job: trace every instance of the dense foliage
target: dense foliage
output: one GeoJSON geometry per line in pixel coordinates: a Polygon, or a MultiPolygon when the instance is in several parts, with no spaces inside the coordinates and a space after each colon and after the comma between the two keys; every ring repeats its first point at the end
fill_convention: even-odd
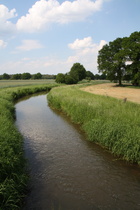
{"type": "Polygon", "coordinates": [[[82,65],[79,63],[74,63],[70,70],[71,71],[65,74],[61,73],[57,74],[56,78],[56,82],[59,83],[72,84],[76,84],[80,81],[84,79],[86,79],[88,81],[96,79],[98,80],[99,79],[106,79],[106,75],[105,74],[99,75],[98,74],[94,75],[91,71],[86,71],[86,70],[83,65],[82,65]]]}
{"type": "Polygon", "coordinates": [[[76,123],[81,124],[88,137],[89,140],[98,143],[112,151],[116,155],[126,160],[136,163],[140,164],[140,111],[140,105],[129,102],[126,103],[120,100],[114,98],[103,96],[94,95],[90,93],[85,92],[79,89],[78,86],[65,86],[58,88],[54,88],[49,92],[48,97],[49,103],[55,108],[61,110],[71,117],[72,121],[76,123]]]}
{"type": "Polygon", "coordinates": [[[140,85],[140,32],[133,32],[129,37],[119,38],[103,46],[103,48],[99,51],[98,60],[98,68],[100,73],[105,73],[107,76],[111,81],[115,80],[119,80],[119,85],[121,85],[123,79],[126,80],[131,80],[133,85],[140,85]]]}

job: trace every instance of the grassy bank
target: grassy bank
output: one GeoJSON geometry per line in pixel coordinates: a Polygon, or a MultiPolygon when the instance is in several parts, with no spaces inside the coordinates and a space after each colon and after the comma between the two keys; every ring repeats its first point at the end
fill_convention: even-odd
{"type": "Polygon", "coordinates": [[[20,209],[22,199],[25,194],[26,185],[27,179],[27,175],[25,170],[26,162],[24,158],[23,149],[23,140],[21,135],[18,131],[14,123],[15,121],[15,113],[14,102],[18,99],[24,96],[43,91],[48,91],[57,84],[48,84],[46,85],[32,85],[24,87],[6,88],[0,89],[0,209],[4,210],[11,209],[9,210],[16,209],[20,209]]]}
{"type": "Polygon", "coordinates": [[[48,95],[48,98],[50,105],[57,109],[61,110],[71,117],[72,121],[81,125],[83,129],[87,134],[89,140],[97,143],[108,149],[117,156],[122,158],[133,163],[140,164],[140,105],[129,102],[124,102],[121,100],[105,96],[94,95],[80,90],[79,86],[64,86],[66,87],[53,88],[48,95]]]}

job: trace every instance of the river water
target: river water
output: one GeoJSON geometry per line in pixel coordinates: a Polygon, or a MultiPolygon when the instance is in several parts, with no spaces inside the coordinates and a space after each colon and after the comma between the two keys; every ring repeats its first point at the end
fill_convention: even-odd
{"type": "Polygon", "coordinates": [[[58,112],[51,109],[47,104],[46,95],[39,95],[17,103],[16,105],[16,124],[19,130],[24,135],[24,143],[25,155],[28,160],[28,168],[30,176],[29,187],[29,192],[25,200],[24,210],[32,209],[35,210],[98,210],[136,210],[140,209],[140,168],[137,166],[128,164],[123,161],[117,160],[109,153],[97,145],[86,140],[86,137],[82,131],[77,126],[72,124],[66,116],[58,112]]]}

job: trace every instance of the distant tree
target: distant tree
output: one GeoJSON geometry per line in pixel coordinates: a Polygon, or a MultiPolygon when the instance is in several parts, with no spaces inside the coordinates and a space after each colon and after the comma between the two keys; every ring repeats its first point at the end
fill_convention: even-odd
{"type": "Polygon", "coordinates": [[[12,79],[15,80],[21,79],[21,74],[19,73],[12,75],[12,79]]]}
{"type": "Polygon", "coordinates": [[[65,83],[65,75],[61,73],[58,73],[56,76],[56,82],[59,83],[65,83]]]}
{"type": "Polygon", "coordinates": [[[31,78],[31,74],[27,72],[28,73],[24,73],[21,75],[21,79],[26,80],[31,78]]]}
{"type": "Polygon", "coordinates": [[[94,80],[95,78],[94,74],[90,71],[86,71],[86,78],[91,78],[89,79],[94,80]]]}
{"type": "Polygon", "coordinates": [[[84,67],[84,66],[79,63],[74,63],[73,66],[72,66],[70,71],[69,74],[74,80],[76,83],[79,81],[83,80],[86,76],[86,71],[84,67]]]}
{"type": "Polygon", "coordinates": [[[42,74],[40,73],[35,74],[33,75],[33,79],[42,79],[42,74]]]}
{"type": "Polygon", "coordinates": [[[2,79],[6,80],[10,79],[10,75],[6,73],[5,72],[2,76],[2,79]]]}
{"type": "Polygon", "coordinates": [[[122,83],[123,76],[125,75],[126,65],[125,66],[126,61],[124,57],[124,49],[122,45],[123,39],[125,38],[117,38],[117,39],[111,42],[109,42],[109,44],[104,45],[102,49],[99,51],[98,60],[98,65],[99,73],[103,73],[107,75],[108,79],[112,80],[110,81],[117,80],[119,81],[119,85],[123,84],[122,83]]]}
{"type": "Polygon", "coordinates": [[[94,80],[99,80],[100,79],[100,75],[99,74],[95,74],[94,78],[96,79],[94,80]]]}

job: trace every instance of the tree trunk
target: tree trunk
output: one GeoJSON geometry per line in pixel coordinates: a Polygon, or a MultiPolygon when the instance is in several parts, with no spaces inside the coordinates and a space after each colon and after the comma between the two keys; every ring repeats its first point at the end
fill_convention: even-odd
{"type": "Polygon", "coordinates": [[[119,86],[123,85],[122,84],[122,80],[120,78],[119,80],[119,86]]]}

